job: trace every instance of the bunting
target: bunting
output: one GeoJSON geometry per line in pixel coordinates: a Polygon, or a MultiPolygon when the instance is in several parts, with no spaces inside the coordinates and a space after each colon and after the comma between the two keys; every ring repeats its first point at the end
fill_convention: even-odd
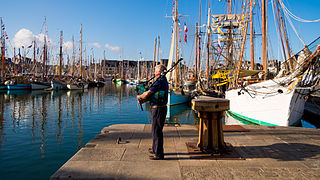
{"type": "Polygon", "coordinates": [[[4,32],[3,36],[2,34],[3,38],[8,39],[8,37],[7,33],[5,29],[5,25],[3,23],[2,28],[3,32],[4,30],[4,32]]]}
{"type": "Polygon", "coordinates": [[[184,27],[185,35],[185,40],[184,38],[185,42],[186,44],[187,42],[187,35],[188,29],[186,25],[186,23],[184,23],[184,27]]]}
{"type": "Polygon", "coordinates": [[[217,27],[218,34],[219,32],[221,35],[225,35],[224,34],[220,28],[221,27],[217,27]]]}
{"type": "Polygon", "coordinates": [[[222,38],[219,34],[218,37],[218,48],[220,55],[222,51],[221,48],[221,44],[220,39],[222,38]]]}

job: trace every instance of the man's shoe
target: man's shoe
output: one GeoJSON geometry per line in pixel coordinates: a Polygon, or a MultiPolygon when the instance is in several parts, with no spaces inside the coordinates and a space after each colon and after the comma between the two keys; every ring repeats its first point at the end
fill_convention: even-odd
{"type": "Polygon", "coordinates": [[[149,156],[149,159],[152,160],[164,160],[164,157],[162,157],[154,155],[155,156],[149,156]]]}
{"type": "Polygon", "coordinates": [[[150,154],[155,154],[152,149],[153,148],[149,148],[148,151],[150,154]]]}

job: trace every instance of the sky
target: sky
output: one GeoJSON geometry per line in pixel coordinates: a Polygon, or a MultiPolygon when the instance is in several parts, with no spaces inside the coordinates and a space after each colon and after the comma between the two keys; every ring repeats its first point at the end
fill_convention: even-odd
{"type": "MultiPolygon", "coordinates": [[[[72,37],[74,36],[76,50],[78,52],[80,36],[80,29],[81,23],[83,28],[83,47],[87,49],[84,53],[87,57],[91,55],[96,59],[103,59],[105,50],[106,59],[114,59],[118,60],[122,59],[136,60],[142,58],[146,60],[153,60],[155,38],[160,35],[160,58],[168,58],[169,54],[173,21],[171,17],[173,6],[173,0],[84,0],[0,0],[1,6],[0,17],[2,17],[9,40],[7,43],[8,55],[12,56],[14,47],[18,48],[30,46],[32,39],[37,39],[39,48],[41,48],[45,31],[43,27],[45,17],[46,19],[47,34],[50,41],[49,44],[51,49],[52,57],[57,58],[59,50],[60,31],[63,31],[64,53],[64,59],[72,54],[72,37]]],[[[182,55],[187,63],[192,63],[194,58],[194,44],[195,24],[199,22],[199,0],[178,0],[178,13],[182,15],[180,19],[181,37],[183,40],[185,33],[183,29],[185,23],[188,29],[187,36],[187,43],[182,42],[182,55]]],[[[282,0],[287,8],[294,14],[304,19],[312,20],[320,19],[320,0],[282,0]]],[[[293,20],[292,21],[306,45],[320,36],[320,22],[312,23],[303,23],[293,20]]],[[[268,0],[268,32],[270,32],[270,46],[272,49],[269,54],[269,58],[281,58],[281,52],[278,47],[279,39],[276,34],[276,30],[274,27],[271,0],[268,0]]],[[[226,13],[226,0],[211,0],[211,14],[221,14],[226,13]]],[[[291,29],[289,32],[290,43],[294,52],[298,51],[304,46],[291,29]]],[[[201,0],[201,24],[205,24],[207,20],[208,8],[209,0],[201,0]]],[[[31,57],[32,53],[31,49],[26,49],[27,56],[31,57]]],[[[260,50],[257,44],[256,52],[258,58],[260,50]]],[[[234,1],[234,8],[241,1],[234,1]]],[[[248,58],[250,54],[245,54],[245,58],[248,58]]],[[[255,8],[258,14],[259,8],[255,8]]],[[[256,0],[258,4],[261,0],[256,0]]],[[[255,21],[258,25],[259,20],[255,21]]]]}

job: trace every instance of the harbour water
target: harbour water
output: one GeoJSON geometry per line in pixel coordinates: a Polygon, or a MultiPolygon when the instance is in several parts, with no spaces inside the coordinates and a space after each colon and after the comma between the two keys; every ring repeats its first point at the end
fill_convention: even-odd
{"type": "MultiPolygon", "coordinates": [[[[102,128],[114,124],[149,124],[151,121],[151,115],[148,107],[144,106],[145,111],[141,111],[136,101],[136,93],[134,87],[129,85],[117,86],[111,83],[102,88],[95,88],[83,91],[0,91],[0,180],[15,179],[19,180],[24,179],[47,179],[72,156],[91,139],[100,132],[102,128]]],[[[196,115],[187,105],[178,107],[180,109],[171,109],[172,114],[176,117],[168,119],[170,123],[194,124],[196,115]]]]}
{"type": "MultiPolygon", "coordinates": [[[[93,88],[88,90],[70,91],[0,91],[0,180],[13,179],[30,179],[34,180],[39,179],[47,179],[80,149],[95,136],[100,133],[102,128],[115,124],[150,124],[151,120],[150,107],[144,105],[144,111],[141,111],[136,100],[135,86],[126,85],[118,86],[110,82],[102,88],[93,88]]],[[[183,124],[198,124],[197,114],[187,105],[181,105],[168,108],[170,117],[167,121],[168,125],[183,124]]],[[[246,122],[227,122],[227,124],[243,124],[246,122]]]]}

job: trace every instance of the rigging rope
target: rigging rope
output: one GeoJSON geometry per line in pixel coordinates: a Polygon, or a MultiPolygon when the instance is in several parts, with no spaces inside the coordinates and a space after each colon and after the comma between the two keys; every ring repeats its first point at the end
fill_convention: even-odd
{"type": "Polygon", "coordinates": [[[279,0],[279,2],[281,6],[285,13],[289,15],[296,20],[302,22],[320,22],[320,19],[312,20],[306,20],[299,17],[295,15],[286,7],[282,1],[283,0],[279,0]]]}

